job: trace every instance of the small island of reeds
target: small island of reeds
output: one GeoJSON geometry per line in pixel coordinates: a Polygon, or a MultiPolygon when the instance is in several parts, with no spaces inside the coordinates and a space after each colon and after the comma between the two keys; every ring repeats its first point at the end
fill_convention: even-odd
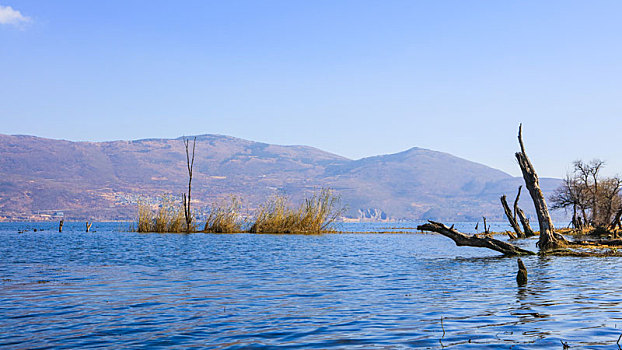
{"type": "Polygon", "coordinates": [[[204,222],[199,222],[192,214],[190,228],[186,225],[184,206],[169,196],[163,196],[157,205],[157,209],[145,203],[138,203],[138,218],[132,230],[137,232],[176,233],[201,232],[210,233],[290,233],[313,234],[334,232],[332,225],[343,212],[343,207],[340,206],[340,198],[330,189],[324,188],[316,191],[308,197],[298,206],[294,205],[287,197],[282,195],[274,196],[268,199],[248,216],[243,213],[240,198],[232,197],[213,204],[208,208],[204,222]]]}

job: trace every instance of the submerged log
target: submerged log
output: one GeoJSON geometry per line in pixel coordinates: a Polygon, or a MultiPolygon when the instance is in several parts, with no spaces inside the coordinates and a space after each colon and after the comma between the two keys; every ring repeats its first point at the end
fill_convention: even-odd
{"type": "Polygon", "coordinates": [[[487,248],[500,252],[506,255],[532,255],[536,253],[521,248],[506,242],[487,237],[479,237],[477,234],[472,236],[467,235],[438,222],[430,221],[427,223],[417,227],[418,230],[434,232],[438,233],[452,239],[456,244],[458,246],[467,246],[487,248]]]}
{"type": "Polygon", "coordinates": [[[552,222],[544,196],[540,188],[539,183],[538,176],[526,153],[522,138],[522,123],[519,127],[518,138],[521,150],[520,152],[514,153],[521,169],[526,186],[534,203],[540,227],[540,233],[538,247],[542,250],[549,250],[564,246],[568,242],[560,235],[555,235],[553,222],[552,222]]]}
{"type": "Polygon", "coordinates": [[[507,202],[506,195],[504,195],[500,197],[500,198],[505,214],[510,224],[516,233],[517,238],[525,238],[525,235],[518,224],[509,207],[507,202]]]}

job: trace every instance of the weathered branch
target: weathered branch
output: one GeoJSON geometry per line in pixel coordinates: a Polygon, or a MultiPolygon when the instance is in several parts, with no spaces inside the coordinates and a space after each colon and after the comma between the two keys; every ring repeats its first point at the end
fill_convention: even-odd
{"type": "Polygon", "coordinates": [[[519,127],[518,138],[521,150],[521,152],[517,152],[515,155],[521,169],[526,186],[529,191],[535,207],[538,218],[540,229],[540,235],[538,245],[540,249],[545,250],[553,249],[562,246],[566,243],[565,239],[558,239],[562,236],[555,236],[554,231],[554,226],[551,218],[548,209],[544,196],[540,188],[537,174],[532,164],[526,154],[522,138],[522,123],[519,127]]]}
{"type": "Polygon", "coordinates": [[[505,214],[510,224],[516,233],[517,237],[520,238],[525,238],[525,235],[518,224],[509,207],[507,203],[506,196],[504,195],[500,197],[500,198],[505,214]]]}
{"type": "Polygon", "coordinates": [[[192,216],[190,203],[191,199],[191,186],[193,174],[193,166],[195,155],[196,137],[194,137],[192,151],[192,157],[190,160],[189,147],[189,140],[185,138],[183,139],[185,147],[187,162],[187,168],[189,176],[188,187],[188,193],[182,195],[186,225],[187,232],[190,233],[192,229],[192,216]]]}
{"type": "Polygon", "coordinates": [[[487,248],[500,252],[506,255],[533,255],[534,253],[506,242],[487,237],[480,237],[477,235],[470,236],[460,232],[441,223],[432,221],[417,227],[418,230],[434,232],[438,233],[452,239],[456,244],[458,246],[467,246],[487,248]]]}
{"type": "Polygon", "coordinates": [[[514,202],[513,207],[514,212],[513,213],[514,220],[516,221],[517,211],[519,209],[518,204],[520,197],[522,186],[521,184],[518,189],[517,195],[514,202]]]}
{"type": "Polygon", "coordinates": [[[529,220],[525,215],[525,214],[521,208],[517,207],[517,213],[525,234],[525,238],[531,237],[536,235],[530,226],[530,224],[529,220]]]}
{"type": "Polygon", "coordinates": [[[518,215],[518,217],[521,223],[526,238],[530,237],[535,236],[535,234],[530,225],[529,219],[525,215],[522,209],[518,205],[522,188],[522,185],[520,185],[517,192],[517,195],[514,202],[514,221],[518,215]]]}

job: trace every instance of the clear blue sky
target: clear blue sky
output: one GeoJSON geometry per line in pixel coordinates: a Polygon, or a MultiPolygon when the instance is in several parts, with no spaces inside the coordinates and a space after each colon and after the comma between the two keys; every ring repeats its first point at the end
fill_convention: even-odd
{"type": "Polygon", "coordinates": [[[610,174],[622,171],[622,1],[296,1],[60,1],[0,0],[0,133],[91,141],[159,137],[171,138],[191,134],[215,133],[278,144],[306,144],[352,158],[398,152],[415,146],[444,151],[518,175],[519,171],[512,154],[518,148],[515,136],[519,122],[523,122],[526,147],[541,175],[563,177],[572,160],[598,157],[607,161],[610,174]]]}

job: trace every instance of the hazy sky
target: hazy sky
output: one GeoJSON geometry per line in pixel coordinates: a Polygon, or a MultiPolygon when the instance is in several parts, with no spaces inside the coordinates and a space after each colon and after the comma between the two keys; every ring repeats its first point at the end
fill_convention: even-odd
{"type": "Polygon", "coordinates": [[[607,161],[610,174],[622,171],[622,1],[361,1],[300,1],[294,0],[272,1],[59,1],[0,0],[0,134],[25,134],[73,140],[117,140],[213,133],[272,143],[310,145],[351,158],[398,152],[416,146],[447,152],[519,175],[513,154],[517,150],[516,131],[522,121],[527,150],[541,176],[563,177],[573,159],[598,157],[607,161]]]}

